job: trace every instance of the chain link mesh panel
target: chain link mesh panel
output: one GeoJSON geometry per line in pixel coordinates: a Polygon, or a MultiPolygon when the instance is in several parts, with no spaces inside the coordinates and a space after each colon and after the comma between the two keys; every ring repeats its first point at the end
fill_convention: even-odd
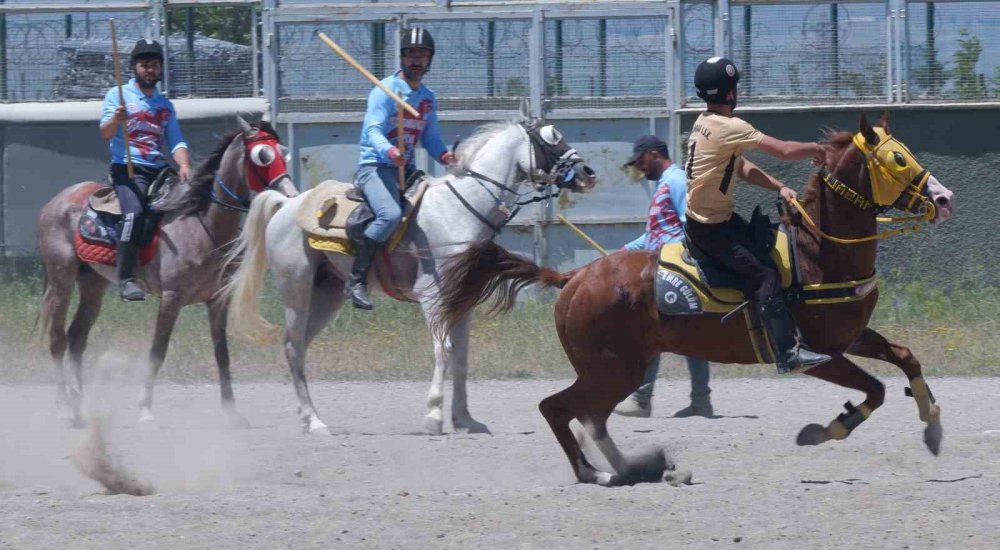
{"type": "Polygon", "coordinates": [[[739,101],[745,104],[769,102],[843,102],[885,99],[888,95],[886,5],[881,3],[851,3],[847,4],[780,5],[741,5],[731,7],[732,41],[732,58],[741,72],[739,101]]]}
{"type": "Polygon", "coordinates": [[[641,18],[545,20],[545,100],[547,109],[572,108],[662,108],[666,106],[666,32],[668,19],[664,17],[641,18]]]}
{"type": "Polygon", "coordinates": [[[976,101],[1000,98],[1000,2],[935,3],[911,2],[907,8],[908,63],[907,88],[909,99],[926,100],[976,101]]]}
{"type": "Polygon", "coordinates": [[[408,25],[425,28],[434,37],[436,50],[431,71],[425,78],[425,83],[435,92],[442,110],[493,110],[498,109],[517,110],[521,98],[529,97],[529,36],[531,20],[506,20],[422,21],[411,20],[408,25]]]}
{"type": "Polygon", "coordinates": [[[687,104],[696,104],[701,101],[696,95],[693,83],[694,72],[700,62],[714,55],[714,41],[715,37],[714,18],[715,9],[714,4],[704,3],[683,3],[682,8],[682,28],[681,32],[682,40],[681,48],[682,63],[683,95],[687,104]]]}
{"type": "Polygon", "coordinates": [[[277,36],[279,47],[278,63],[279,81],[278,99],[282,112],[364,112],[367,97],[373,86],[367,79],[334,52],[315,35],[317,31],[322,31],[378,78],[384,78],[394,71],[396,64],[395,44],[399,26],[390,22],[355,22],[351,23],[295,23],[279,25],[277,36]]]}
{"type": "Polygon", "coordinates": [[[252,47],[252,28],[255,6],[211,6],[192,8],[171,8],[167,10],[167,49],[169,57],[167,81],[170,96],[174,98],[186,97],[191,98],[246,97],[259,95],[259,76],[255,81],[254,64],[259,60],[252,47]]]}
{"type": "Polygon", "coordinates": [[[40,13],[20,13],[4,15],[6,41],[3,50],[3,69],[0,73],[0,100],[9,102],[102,99],[110,87],[115,86],[109,18],[115,17],[124,80],[130,78],[128,66],[128,53],[137,40],[146,36],[148,19],[144,12],[100,13],[77,12],[66,14],[40,13]]]}

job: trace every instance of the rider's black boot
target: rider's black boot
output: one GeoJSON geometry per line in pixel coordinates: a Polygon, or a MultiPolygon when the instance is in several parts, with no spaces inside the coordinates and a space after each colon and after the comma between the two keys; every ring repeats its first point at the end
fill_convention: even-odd
{"type": "Polygon", "coordinates": [[[760,311],[769,336],[774,346],[778,373],[799,373],[829,361],[831,357],[827,355],[813,352],[797,341],[794,322],[787,309],[783,299],[779,296],[771,298],[761,304],[760,311]]]}
{"type": "Polygon", "coordinates": [[[359,241],[355,241],[356,253],[352,271],[345,289],[345,294],[351,298],[354,307],[366,310],[372,310],[373,306],[367,288],[367,276],[375,255],[383,244],[363,236],[359,241]]]}
{"type": "Polygon", "coordinates": [[[133,242],[125,241],[119,241],[117,245],[117,270],[119,285],[119,293],[121,298],[126,301],[141,301],[145,299],[145,292],[133,275],[137,258],[137,248],[133,242]]]}

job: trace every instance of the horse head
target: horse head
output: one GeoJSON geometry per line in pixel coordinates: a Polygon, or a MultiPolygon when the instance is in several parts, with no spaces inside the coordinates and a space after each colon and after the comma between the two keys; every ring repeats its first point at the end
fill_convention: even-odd
{"type": "Polygon", "coordinates": [[[536,185],[554,185],[560,189],[566,189],[576,192],[586,192],[593,188],[597,180],[596,173],[566,140],[561,132],[552,125],[537,119],[520,122],[520,126],[525,130],[531,145],[528,157],[528,165],[520,167],[536,185]]]}
{"type": "Polygon", "coordinates": [[[241,139],[243,144],[243,161],[245,180],[251,192],[259,193],[267,189],[276,190],[289,197],[295,197],[298,192],[288,173],[287,165],[290,160],[288,148],[280,144],[277,132],[266,119],[252,125],[243,118],[236,116],[241,130],[234,139],[241,139]]]}
{"type": "Polygon", "coordinates": [[[863,114],[860,119],[859,130],[856,134],[832,134],[829,143],[842,145],[842,152],[828,156],[826,166],[820,172],[821,178],[831,190],[863,209],[879,212],[893,208],[912,214],[931,223],[943,222],[953,215],[955,207],[954,193],[939,182],[937,178],[924,168],[904,143],[890,133],[887,114],[873,127],[863,114]],[[861,156],[853,155],[854,151],[859,152],[861,156]]]}

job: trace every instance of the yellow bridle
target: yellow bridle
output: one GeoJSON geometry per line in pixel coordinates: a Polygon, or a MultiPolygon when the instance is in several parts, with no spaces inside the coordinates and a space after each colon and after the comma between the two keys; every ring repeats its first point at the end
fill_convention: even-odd
{"type": "Polygon", "coordinates": [[[865,197],[838,180],[824,166],[820,171],[821,180],[832,190],[853,204],[863,209],[889,208],[906,192],[910,198],[904,210],[908,212],[917,212],[916,216],[896,217],[877,216],[876,221],[881,223],[904,222],[917,222],[910,226],[878,233],[865,237],[848,239],[833,236],[821,231],[798,201],[793,203],[808,226],[823,238],[841,244],[857,244],[917,231],[922,223],[934,219],[937,207],[922,193],[931,175],[916,160],[906,146],[887,133],[884,129],[878,127],[873,129],[880,139],[876,145],[870,145],[861,132],[853,136],[853,142],[865,157],[872,188],[872,199],[865,197]]]}

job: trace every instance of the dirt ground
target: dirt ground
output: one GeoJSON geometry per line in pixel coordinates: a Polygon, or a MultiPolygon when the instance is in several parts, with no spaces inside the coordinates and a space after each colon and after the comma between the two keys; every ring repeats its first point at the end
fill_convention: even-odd
{"type": "Polygon", "coordinates": [[[610,431],[621,448],[634,452],[655,444],[665,445],[680,468],[692,469],[694,485],[675,487],[662,483],[608,489],[575,483],[566,460],[536,408],[538,401],[568,381],[489,381],[470,384],[472,415],[491,426],[493,435],[419,435],[426,383],[318,383],[311,388],[323,419],[347,433],[323,438],[300,434],[291,385],[280,383],[236,384],[237,403],[253,427],[241,430],[224,429],[215,385],[161,385],[155,398],[156,424],[136,426],[136,386],[117,384],[88,387],[89,411],[111,415],[108,437],[114,453],[129,470],[156,489],[152,496],[109,495],[75,468],[70,457],[89,432],[61,427],[54,415],[54,389],[44,385],[0,386],[0,548],[439,548],[584,548],[763,547],[995,548],[1000,534],[1000,408],[996,407],[1000,378],[932,378],[929,383],[942,406],[945,435],[942,454],[935,458],[925,449],[914,403],[903,395],[904,379],[887,379],[887,403],[847,440],[809,448],[796,447],[793,439],[805,422],[829,423],[846,400],[860,401],[858,394],[807,378],[716,381],[713,397],[719,419],[673,419],[668,416],[687,399],[684,384],[663,384],[655,397],[653,419],[612,418],[610,431]]]}

